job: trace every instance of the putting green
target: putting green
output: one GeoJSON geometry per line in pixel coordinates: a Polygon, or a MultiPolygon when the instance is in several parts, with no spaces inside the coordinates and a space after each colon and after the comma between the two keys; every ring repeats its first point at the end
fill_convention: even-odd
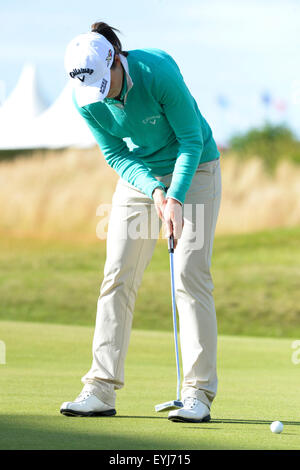
{"type": "Polygon", "coordinates": [[[176,378],[172,333],[152,331],[133,331],[126,366],[126,386],[118,392],[117,416],[108,418],[70,418],[59,415],[60,402],[73,399],[81,389],[80,378],[90,366],[93,329],[87,327],[15,322],[0,322],[0,339],[6,343],[6,364],[0,366],[0,449],[143,449],[183,449],[300,449],[300,425],[298,392],[300,388],[300,365],[292,364],[292,339],[278,339],[223,336],[219,338],[219,392],[212,409],[212,421],[206,424],[172,423],[166,419],[167,413],[155,414],[154,405],[175,398],[176,378]],[[270,421],[281,420],[284,424],[283,434],[272,434],[269,428],[270,421]]]}

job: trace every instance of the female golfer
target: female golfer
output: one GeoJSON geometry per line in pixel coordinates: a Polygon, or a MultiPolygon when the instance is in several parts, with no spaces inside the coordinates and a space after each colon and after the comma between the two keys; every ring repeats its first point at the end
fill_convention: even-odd
{"type": "MultiPolygon", "coordinates": [[[[151,259],[162,223],[165,223],[165,237],[173,236],[175,249],[174,255],[176,300],[179,317],[183,376],[181,395],[183,407],[170,412],[168,418],[174,421],[209,421],[210,409],[217,390],[216,356],[217,344],[217,328],[210,268],[213,242],[221,195],[220,156],[210,128],[186,85],[175,61],[165,51],[154,49],[123,50],[114,28],[100,22],[92,25],[91,32],[77,36],[67,47],[65,61],[66,70],[74,83],[74,102],[79,112],[87,122],[107,162],[120,176],[113,197],[107,237],[107,256],[98,304],[93,346],[93,360],[91,368],[82,379],[84,388],[75,401],[62,403],[60,412],[66,415],[102,416],[115,415],[116,391],[124,386],[124,364],[129,342],[136,295],[145,269],[151,259]],[[135,222],[141,225],[140,232],[148,235],[132,236],[132,230],[135,222]],[[128,147],[125,138],[130,138],[134,146],[128,147]],[[153,224],[152,207],[158,228],[153,224]]],[[[166,286],[166,296],[170,289],[166,286]]]]}

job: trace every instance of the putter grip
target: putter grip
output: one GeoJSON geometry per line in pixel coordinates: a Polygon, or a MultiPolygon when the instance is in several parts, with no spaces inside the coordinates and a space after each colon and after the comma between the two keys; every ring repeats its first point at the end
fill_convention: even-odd
{"type": "Polygon", "coordinates": [[[169,253],[174,253],[174,240],[173,233],[168,239],[168,249],[169,253]]]}

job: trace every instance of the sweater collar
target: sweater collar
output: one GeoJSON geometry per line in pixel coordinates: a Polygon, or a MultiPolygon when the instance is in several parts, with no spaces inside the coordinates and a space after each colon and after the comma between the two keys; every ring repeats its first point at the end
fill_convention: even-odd
{"type": "Polygon", "coordinates": [[[126,57],[122,54],[119,55],[119,56],[126,75],[126,79],[127,89],[124,96],[124,104],[126,104],[127,97],[129,92],[133,86],[133,82],[130,75],[129,70],[128,61],[126,57]]]}

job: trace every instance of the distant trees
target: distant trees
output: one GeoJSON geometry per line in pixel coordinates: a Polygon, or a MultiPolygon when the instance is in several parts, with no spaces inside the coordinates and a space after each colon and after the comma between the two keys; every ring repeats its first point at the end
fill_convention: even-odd
{"type": "Polygon", "coordinates": [[[243,134],[234,135],[229,142],[229,149],[235,153],[237,153],[239,158],[247,159],[254,156],[262,158],[265,164],[266,169],[271,171],[276,167],[278,162],[283,159],[287,159],[293,162],[300,164],[300,143],[296,138],[292,131],[285,125],[274,125],[267,123],[261,128],[254,128],[243,134]]]}

